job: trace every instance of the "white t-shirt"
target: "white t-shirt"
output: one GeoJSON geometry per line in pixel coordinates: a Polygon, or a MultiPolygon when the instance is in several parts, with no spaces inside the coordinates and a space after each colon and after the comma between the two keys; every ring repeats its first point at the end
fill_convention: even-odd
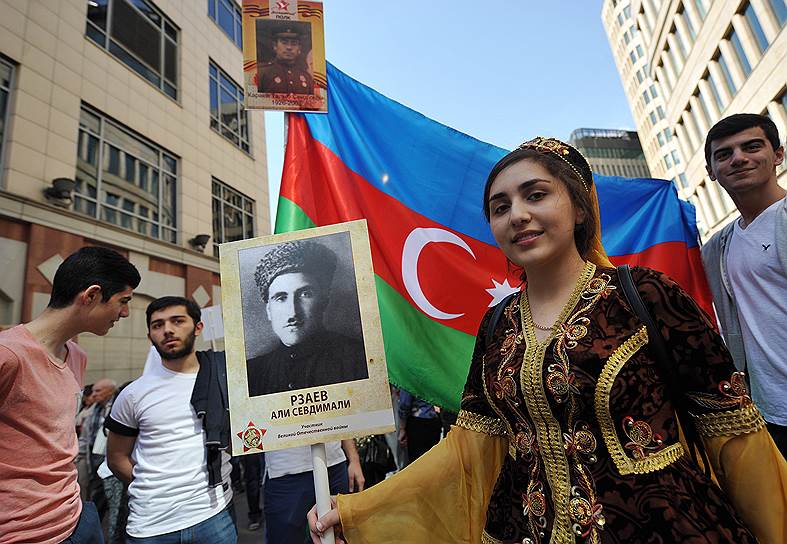
{"type": "MultiPolygon", "coordinates": [[[[269,478],[276,478],[287,475],[294,474],[299,474],[305,472],[311,472],[313,468],[310,446],[303,446],[288,449],[265,452],[266,473],[269,478]]],[[[341,447],[341,441],[326,442],[326,461],[329,468],[346,460],[346,457],[341,447]]]]}
{"type": "Polygon", "coordinates": [[[745,229],[741,228],[739,221],[735,222],[726,263],[729,276],[738,310],[747,362],[747,370],[751,385],[751,395],[766,421],[787,427],[787,345],[783,335],[787,325],[787,279],[781,266],[775,243],[776,218],[778,210],[783,204],[782,200],[773,204],[754,219],[745,229]]]}
{"type": "Polygon", "coordinates": [[[153,365],[148,371],[122,391],[112,407],[111,418],[124,426],[139,430],[132,456],[134,464],[133,479],[128,490],[129,499],[128,534],[138,538],[155,536],[191,527],[224,510],[233,498],[229,478],[231,470],[228,454],[222,453],[222,483],[215,487],[208,486],[207,458],[203,425],[191,405],[191,397],[197,374],[176,373],[161,365],[153,365]]]}

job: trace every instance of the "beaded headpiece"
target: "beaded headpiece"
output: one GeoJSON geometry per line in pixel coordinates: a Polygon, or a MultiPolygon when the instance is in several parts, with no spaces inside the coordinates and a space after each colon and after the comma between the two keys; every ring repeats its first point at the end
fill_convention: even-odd
{"type": "Polygon", "coordinates": [[[550,153],[555,155],[568,165],[581,181],[586,191],[590,192],[590,188],[593,182],[592,171],[587,161],[578,150],[568,144],[554,138],[546,138],[540,136],[523,143],[517,147],[517,150],[527,149],[531,149],[541,153],[550,153]]]}

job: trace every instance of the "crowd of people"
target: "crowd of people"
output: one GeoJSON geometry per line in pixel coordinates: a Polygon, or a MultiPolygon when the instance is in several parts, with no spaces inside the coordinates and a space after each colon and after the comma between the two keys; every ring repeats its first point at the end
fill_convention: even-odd
{"type": "MultiPolygon", "coordinates": [[[[500,250],[522,274],[523,290],[489,310],[481,323],[458,415],[452,416],[402,390],[394,392],[398,414],[396,434],[326,444],[334,509],[317,518],[308,446],[241,457],[251,530],[258,529],[264,516],[268,544],[318,542],[328,527],[336,528],[339,542],[598,543],[628,542],[755,543],[787,543],[787,346],[780,334],[787,321],[787,197],[775,175],[785,153],[774,124],[764,115],[740,114],[723,119],[709,131],[705,148],[708,175],[730,195],[741,215],[703,246],[703,260],[720,328],[675,282],[657,270],[612,266],[601,243],[597,195],[590,166],[576,149],[552,137],[529,140],[501,159],[488,175],[482,206],[500,250]]],[[[0,334],[0,544],[112,542],[143,544],[237,542],[238,535],[231,463],[225,354],[195,349],[202,330],[201,311],[196,302],[176,295],[155,299],[145,311],[148,334],[157,358],[138,379],[120,388],[108,378],[83,387],[87,355],[72,339],[82,333],[104,335],[129,312],[129,302],[142,278],[121,254],[103,247],[84,247],[65,259],[54,276],[49,306],[36,318],[0,334]]],[[[300,291],[320,281],[297,265],[262,270],[262,299],[270,305],[270,286],[298,281],[300,291]]]]}

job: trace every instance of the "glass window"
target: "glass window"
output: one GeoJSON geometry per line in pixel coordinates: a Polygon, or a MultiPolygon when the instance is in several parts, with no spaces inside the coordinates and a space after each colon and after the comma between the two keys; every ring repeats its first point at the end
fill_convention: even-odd
{"type": "Polygon", "coordinates": [[[784,0],[768,0],[772,10],[776,18],[781,26],[783,26],[787,20],[787,2],[784,0]]]}
{"type": "Polygon", "coordinates": [[[655,85],[651,85],[649,89],[651,94],[652,98],[656,98],[658,96],[657,91],[655,85]]]}
{"type": "Polygon", "coordinates": [[[622,13],[619,13],[617,17],[617,19],[619,26],[622,26],[624,21],[622,13]]]}
{"type": "Polygon", "coordinates": [[[664,146],[665,144],[664,136],[663,136],[662,132],[658,132],[660,133],[657,133],[657,138],[659,146],[664,146]]]}
{"type": "Polygon", "coordinates": [[[740,39],[736,32],[732,31],[727,37],[732,44],[742,70],[747,77],[752,71],[751,65],[741,44],[740,39]]]}
{"type": "Polygon", "coordinates": [[[242,36],[241,23],[242,19],[241,10],[234,0],[208,0],[208,14],[211,19],[215,21],[228,37],[240,48],[242,48],[242,36]]]}
{"type": "Polygon", "coordinates": [[[623,12],[625,18],[627,19],[631,17],[631,9],[630,5],[628,5],[624,7],[623,12]]]}
{"type": "Polygon", "coordinates": [[[656,115],[652,110],[649,114],[650,119],[652,124],[654,125],[657,123],[657,119],[656,115]]]}
{"type": "Polygon", "coordinates": [[[250,152],[247,114],[243,104],[244,98],[242,88],[236,84],[219,68],[211,61],[209,65],[209,84],[211,127],[216,130],[235,145],[246,152],[250,152]]]}
{"type": "Polygon", "coordinates": [[[214,178],[212,184],[213,235],[214,249],[214,255],[218,257],[218,244],[254,237],[254,201],[220,181],[214,178]]]}
{"type": "Polygon", "coordinates": [[[76,183],[73,207],[75,211],[150,237],[176,243],[177,239],[176,206],[176,191],[178,172],[178,159],[163,149],[126,129],[109,118],[83,106],[80,118],[77,157],[76,183]]]}
{"type": "Polygon", "coordinates": [[[641,71],[639,70],[637,70],[636,75],[639,83],[642,83],[644,78],[641,71]]]}
{"type": "Polygon", "coordinates": [[[13,68],[11,64],[0,58],[0,172],[2,172],[2,163],[6,130],[5,129],[8,117],[8,105],[10,101],[9,96],[10,96],[13,68]]]}
{"type": "Polygon", "coordinates": [[[744,11],[745,18],[754,37],[760,53],[763,53],[768,48],[769,44],[756,13],[752,5],[748,4],[744,11]]]}
{"type": "Polygon", "coordinates": [[[734,80],[733,80],[731,72],[725,56],[720,52],[716,60],[717,60],[723,74],[729,91],[731,95],[735,94],[737,90],[734,80]]]}
{"type": "Polygon", "coordinates": [[[712,74],[711,73],[707,73],[705,78],[708,82],[710,88],[712,92],[714,100],[720,112],[723,112],[725,108],[723,101],[716,82],[712,74]]]}
{"type": "Polygon", "coordinates": [[[672,33],[678,46],[680,56],[682,59],[686,59],[688,55],[686,46],[680,33],[677,28],[673,26],[672,33]]]}
{"type": "Polygon", "coordinates": [[[696,97],[701,109],[701,113],[707,126],[713,125],[715,119],[711,116],[706,103],[704,95],[697,90],[694,96],[696,97]]]}
{"type": "Polygon", "coordinates": [[[680,17],[689,33],[689,38],[692,42],[696,40],[696,30],[693,25],[690,18],[686,12],[684,8],[681,7],[681,9],[678,14],[679,18],[680,17]]]}
{"type": "Polygon", "coordinates": [[[629,44],[630,43],[630,39],[628,31],[624,32],[623,36],[625,44],[629,44]]]}
{"type": "Polygon", "coordinates": [[[630,59],[632,63],[636,63],[636,57],[634,51],[631,51],[629,54],[630,59]]]}
{"type": "Polygon", "coordinates": [[[704,0],[694,0],[695,5],[697,9],[697,11],[701,19],[704,20],[707,14],[707,13],[704,0]]]}
{"type": "Polygon", "coordinates": [[[672,151],[671,152],[671,156],[674,164],[677,165],[681,162],[677,153],[678,152],[674,150],[672,151]]]}
{"type": "Polygon", "coordinates": [[[98,45],[111,53],[117,58],[172,98],[177,100],[178,46],[178,30],[149,0],[90,0],[88,4],[86,30],[86,35],[98,45]]]}
{"type": "Polygon", "coordinates": [[[672,163],[670,155],[666,154],[663,156],[663,160],[666,168],[668,169],[672,167],[672,163]]]}
{"type": "Polygon", "coordinates": [[[638,44],[636,47],[636,50],[638,58],[642,58],[644,56],[644,52],[642,46],[638,44]]]}
{"type": "Polygon", "coordinates": [[[650,101],[651,100],[649,95],[647,91],[644,91],[642,95],[644,100],[645,104],[648,104],[650,101]]]}
{"type": "Polygon", "coordinates": [[[662,106],[657,106],[657,110],[656,108],[657,114],[659,119],[665,119],[665,114],[663,109],[662,106]]]}
{"type": "Polygon", "coordinates": [[[680,184],[682,188],[688,188],[688,181],[686,176],[684,173],[680,173],[678,177],[680,184]]]}

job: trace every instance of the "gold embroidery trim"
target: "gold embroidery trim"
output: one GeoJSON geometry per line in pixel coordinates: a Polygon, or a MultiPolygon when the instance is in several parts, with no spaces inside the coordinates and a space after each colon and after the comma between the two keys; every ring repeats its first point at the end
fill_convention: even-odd
{"type": "Polygon", "coordinates": [[[698,431],[702,437],[709,438],[723,436],[734,436],[751,433],[758,431],[765,426],[765,421],[757,408],[753,403],[748,406],[736,410],[717,413],[712,413],[697,415],[691,414],[694,420],[698,431]]]}
{"type": "Polygon", "coordinates": [[[492,537],[484,530],[483,532],[482,530],[481,540],[481,544],[503,544],[503,542],[492,537]]]}
{"type": "Polygon", "coordinates": [[[642,326],[634,335],[629,338],[612,353],[602,369],[597,382],[595,393],[595,410],[604,441],[617,468],[621,475],[638,474],[643,474],[660,470],[673,463],[684,454],[683,448],[679,442],[668,446],[661,450],[641,459],[632,459],[626,452],[618,437],[615,424],[610,411],[609,402],[612,387],[616,377],[623,367],[638,350],[648,343],[647,327],[642,326]]]}
{"type": "MultiPolygon", "coordinates": [[[[570,487],[569,465],[565,452],[561,427],[551,411],[544,386],[542,369],[545,352],[560,330],[556,326],[544,343],[539,343],[537,339],[528,300],[523,290],[520,304],[523,330],[526,336],[526,348],[523,364],[520,371],[520,384],[528,412],[536,428],[536,438],[547,478],[552,494],[554,517],[550,544],[572,544],[576,542],[569,511],[570,487]]],[[[582,293],[593,278],[596,268],[593,263],[587,262],[569,299],[556,322],[563,323],[577,304],[582,293]]]]}
{"type": "Polygon", "coordinates": [[[460,427],[473,431],[496,436],[502,436],[506,435],[506,429],[504,424],[500,419],[481,415],[464,410],[460,410],[455,424],[460,427]]]}

